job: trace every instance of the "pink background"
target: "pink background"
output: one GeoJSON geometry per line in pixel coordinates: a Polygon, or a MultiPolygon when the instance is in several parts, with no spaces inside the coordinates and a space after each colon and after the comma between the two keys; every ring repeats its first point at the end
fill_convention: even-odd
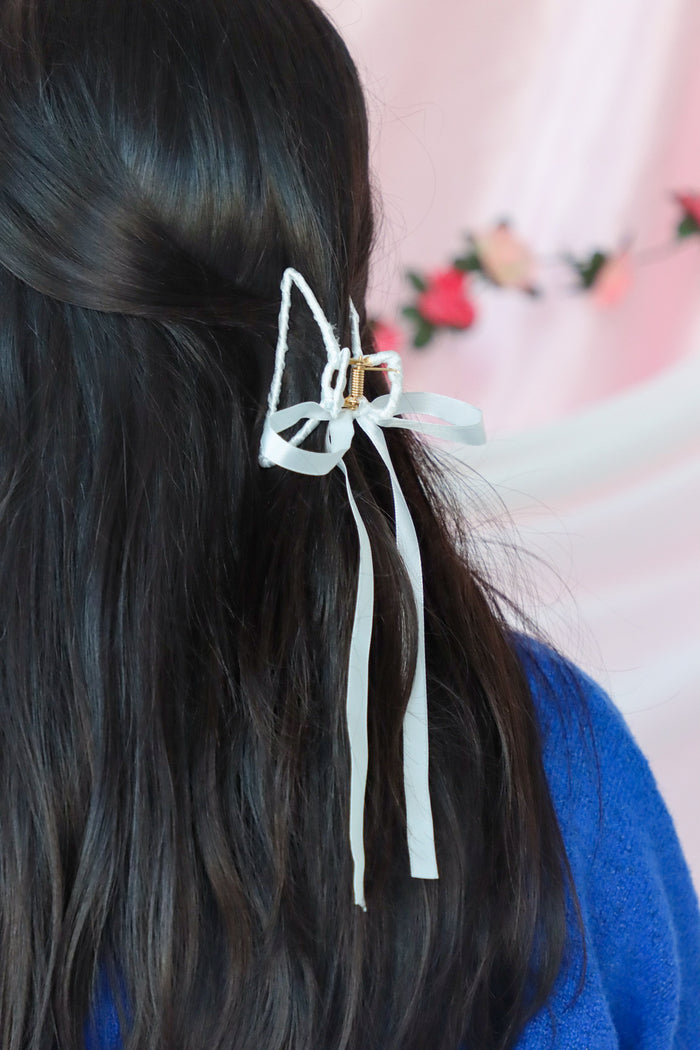
{"type": "Polygon", "coordinates": [[[324,6],[344,34],[368,91],[373,131],[373,161],[384,214],[372,279],[371,311],[393,321],[408,295],[403,269],[439,269],[464,249],[463,235],[507,218],[542,260],[615,248],[628,232],[640,257],[632,290],[622,304],[606,309],[568,291],[573,276],[550,261],[540,270],[541,301],[501,289],[479,289],[480,321],[470,332],[444,335],[424,351],[405,350],[405,389],[426,389],[463,398],[483,408],[489,445],[454,453],[465,466],[465,513],[478,522],[482,554],[549,632],[557,644],[610,692],[648,758],[674,818],[697,885],[700,881],[700,481],[700,236],[666,253],[680,215],[669,191],[700,190],[700,4],[695,0],[585,0],[325,0],[324,6]],[[523,551],[519,568],[504,546],[514,541],[523,551]]]}

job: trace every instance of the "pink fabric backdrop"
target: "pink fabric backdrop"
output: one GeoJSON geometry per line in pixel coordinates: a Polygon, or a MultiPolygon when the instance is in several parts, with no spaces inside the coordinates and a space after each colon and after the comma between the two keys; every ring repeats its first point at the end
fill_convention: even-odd
{"type": "Polygon", "coordinates": [[[700,10],[697,0],[617,0],[487,0],[328,0],[323,4],[346,38],[360,69],[370,98],[377,191],[383,202],[383,223],[373,272],[372,309],[392,321],[406,295],[402,270],[439,268],[463,248],[462,233],[484,229],[506,216],[542,258],[614,248],[627,232],[635,235],[633,250],[647,254],[628,299],[607,311],[567,292],[572,276],[551,263],[541,269],[542,301],[494,289],[479,291],[480,321],[472,332],[444,337],[424,351],[404,353],[407,389],[429,389],[467,399],[483,407],[490,445],[456,455],[481,475],[470,477],[464,512],[480,519],[484,555],[510,580],[510,562],[496,542],[513,539],[552,568],[548,570],[525,555],[520,594],[563,650],[607,687],[650,761],[673,815],[696,881],[700,885],[700,534],[700,238],[692,238],[664,260],[655,247],[670,242],[679,213],[668,191],[700,188],[700,10]],[[496,522],[492,485],[504,505],[496,522]]]}

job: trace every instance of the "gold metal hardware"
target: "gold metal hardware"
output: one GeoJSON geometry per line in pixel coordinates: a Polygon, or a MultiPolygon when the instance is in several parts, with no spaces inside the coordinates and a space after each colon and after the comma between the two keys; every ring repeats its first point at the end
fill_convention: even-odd
{"type": "Polygon", "coordinates": [[[365,355],[358,358],[351,358],[348,363],[352,366],[350,380],[350,393],[345,397],[343,407],[353,410],[356,410],[359,406],[364,393],[364,373],[367,371],[377,371],[396,372],[399,370],[386,367],[385,365],[373,365],[366,363],[371,359],[365,355]]]}

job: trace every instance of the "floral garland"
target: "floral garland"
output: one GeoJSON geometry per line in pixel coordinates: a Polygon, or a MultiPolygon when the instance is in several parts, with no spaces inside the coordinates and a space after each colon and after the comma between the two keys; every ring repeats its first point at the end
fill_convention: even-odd
{"type": "MultiPolygon", "coordinates": [[[[467,234],[467,251],[452,260],[448,268],[424,274],[409,270],[406,275],[413,291],[413,301],[402,307],[402,313],[412,327],[412,345],[418,349],[425,348],[439,331],[464,331],[473,327],[478,319],[478,307],[471,287],[475,277],[490,285],[518,290],[536,298],[543,295],[536,282],[538,261],[527,245],[515,235],[509,222],[504,219],[482,235],[467,234]]],[[[633,282],[634,263],[658,254],[658,249],[633,255],[631,250],[632,238],[627,237],[616,251],[597,251],[580,259],[566,252],[558,258],[575,276],[573,290],[586,292],[598,306],[612,306],[624,298],[633,282]]],[[[671,245],[660,246],[665,250],[690,236],[700,234],[700,192],[676,193],[672,195],[682,211],[671,245]]],[[[400,328],[378,318],[372,321],[376,348],[398,350],[405,341],[400,328]]]]}

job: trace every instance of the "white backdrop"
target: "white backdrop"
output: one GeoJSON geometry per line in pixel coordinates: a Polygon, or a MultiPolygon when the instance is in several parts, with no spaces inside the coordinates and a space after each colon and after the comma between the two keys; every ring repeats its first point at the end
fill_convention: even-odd
{"type": "Polygon", "coordinates": [[[483,541],[505,534],[552,566],[549,571],[526,557],[528,605],[558,645],[611,692],[648,757],[671,810],[696,881],[700,885],[700,408],[700,237],[665,254],[680,213],[669,191],[700,189],[700,4],[695,0],[586,0],[324,0],[350,47],[369,93],[377,189],[385,210],[372,281],[372,311],[393,321],[407,294],[402,269],[434,270],[461,252],[464,232],[485,229],[504,216],[545,260],[568,248],[577,255],[615,248],[626,233],[634,234],[640,265],[627,300],[605,311],[568,291],[572,276],[555,265],[543,266],[539,281],[546,293],[541,301],[492,288],[479,293],[480,320],[472,332],[444,336],[424,351],[405,351],[406,388],[434,390],[467,399],[484,409],[489,445],[460,455],[497,489],[513,525],[482,526],[483,541]]]}

